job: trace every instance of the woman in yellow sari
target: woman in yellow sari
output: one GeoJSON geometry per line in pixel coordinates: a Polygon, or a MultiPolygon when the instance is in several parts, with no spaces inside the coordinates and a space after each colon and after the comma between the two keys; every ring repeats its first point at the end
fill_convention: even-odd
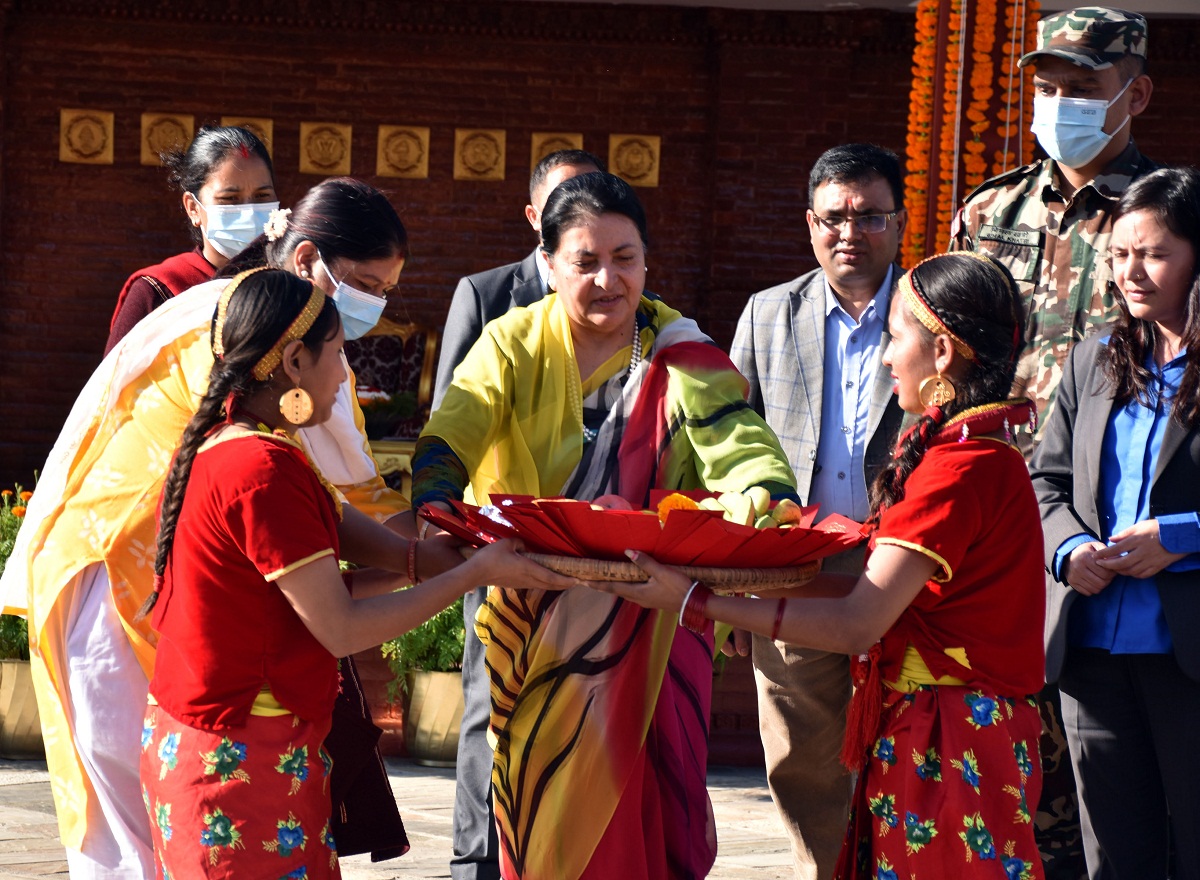
{"type": "MultiPolygon", "coordinates": [[[[82,391],[41,474],[39,485],[1,584],[4,611],[28,614],[34,677],[61,835],[73,878],[141,878],[153,875],[150,830],[137,777],[140,733],[157,640],[148,622],[133,619],[152,589],[157,503],[174,451],[207,386],[213,362],[208,335],[217,300],[229,280],[217,279],[185,291],[143,319],[110,351],[82,391]]],[[[396,284],[407,253],[407,232],[384,194],[358,181],[345,178],[323,181],[298,202],[292,212],[275,212],[265,235],[233,262],[266,264],[309,279],[330,296],[349,286],[359,297],[378,299],[396,284]]],[[[348,366],[329,421],[297,433],[319,470],[348,500],[346,527],[351,531],[369,516],[381,521],[407,510],[405,499],[386,488],[371,457],[348,366]]],[[[386,846],[370,845],[385,857],[401,854],[408,846],[381,769],[380,808],[392,810],[386,846]]],[[[390,548],[357,548],[348,534],[341,546],[372,553],[370,564],[404,572],[406,541],[390,548]]],[[[351,834],[338,833],[342,853],[353,852],[351,834]]]]}
{"type": "MultiPolygon", "coordinates": [[[[651,488],[741,491],[759,484],[778,497],[794,497],[794,477],[773,433],[745,402],[746,383],[724,354],[689,320],[661,302],[644,298],[646,217],[632,189],[617,177],[597,171],[568,180],[551,193],[542,216],[543,247],[550,267],[550,297],[492,322],[458,369],[442,405],[426,427],[415,454],[414,503],[460,499],[467,490],[481,504],[499,492],[595,499],[618,494],[634,507],[646,507],[651,488]]],[[[716,839],[705,783],[714,630],[697,634],[678,628],[677,619],[588,589],[541,595],[494,589],[476,620],[484,644],[492,696],[491,732],[496,742],[493,787],[502,876],[508,880],[571,880],[620,877],[627,880],[704,877],[715,859],[716,839]]]]}

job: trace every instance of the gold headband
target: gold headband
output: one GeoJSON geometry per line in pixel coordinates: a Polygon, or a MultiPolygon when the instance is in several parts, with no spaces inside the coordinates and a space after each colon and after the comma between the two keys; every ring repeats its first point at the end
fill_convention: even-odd
{"type": "MultiPolygon", "coordinates": [[[[915,268],[902,276],[898,285],[911,312],[930,332],[936,335],[944,334],[949,337],[958,353],[969,361],[977,360],[977,356],[972,346],[952,331],[933,310],[919,290],[915,281],[915,268]]],[[[936,255],[920,262],[918,267],[928,261],[946,255],[936,255]]],[[[987,260],[974,254],[968,254],[978,259],[987,260]]]]}
{"type": "MultiPolygon", "coordinates": [[[[283,350],[290,342],[302,338],[314,324],[324,305],[325,294],[314,285],[309,299],[301,311],[284,332],[281,337],[253,367],[252,373],[257,381],[266,381],[282,360],[283,350]]],[[[223,292],[219,301],[214,331],[213,348],[214,356],[219,359],[224,356],[223,332],[228,304],[234,292],[247,277],[271,267],[259,267],[242,273],[235,277],[223,292]]]]}
{"type": "Polygon", "coordinates": [[[269,267],[264,266],[245,271],[235,276],[223,290],[219,299],[213,331],[212,348],[214,356],[218,359],[222,359],[225,353],[223,339],[223,331],[227,316],[227,308],[233,294],[244,280],[254,274],[268,269],[269,267]]]}

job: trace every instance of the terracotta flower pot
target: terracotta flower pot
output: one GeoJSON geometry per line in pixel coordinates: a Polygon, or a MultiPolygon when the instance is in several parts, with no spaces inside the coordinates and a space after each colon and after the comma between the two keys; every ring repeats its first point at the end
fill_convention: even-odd
{"type": "Polygon", "coordinates": [[[44,747],[29,660],[0,660],[0,757],[8,759],[44,758],[44,747]]]}
{"type": "Polygon", "coordinates": [[[414,672],[407,676],[408,698],[404,721],[405,742],[408,755],[418,763],[428,766],[445,767],[455,766],[459,733],[464,707],[461,672],[414,672]]]}

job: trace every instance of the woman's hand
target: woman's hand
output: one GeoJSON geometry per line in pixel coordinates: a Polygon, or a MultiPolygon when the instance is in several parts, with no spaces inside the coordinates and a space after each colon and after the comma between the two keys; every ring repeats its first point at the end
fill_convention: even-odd
{"type": "Polygon", "coordinates": [[[625,554],[649,576],[646,582],[632,583],[611,581],[603,582],[588,582],[593,588],[614,594],[643,606],[678,613],[693,581],[673,567],[662,565],[646,554],[628,549],[625,554]]]}
{"type": "Polygon", "coordinates": [[[533,562],[519,553],[520,543],[512,539],[503,539],[495,542],[475,552],[471,557],[468,564],[479,573],[474,582],[510,589],[534,589],[561,591],[585,583],[577,579],[556,573],[533,562]]]}
{"type": "Polygon", "coordinates": [[[1090,541],[1075,547],[1068,558],[1063,576],[1065,582],[1070,588],[1083,595],[1090,596],[1098,594],[1109,585],[1115,575],[1114,571],[1108,569],[1100,563],[1100,553],[1106,550],[1106,544],[1096,541],[1090,541]]]}
{"type": "Polygon", "coordinates": [[[1152,519],[1137,523],[1112,536],[1109,545],[1095,554],[1096,565],[1113,575],[1120,574],[1138,578],[1153,577],[1169,565],[1183,558],[1186,554],[1169,553],[1161,544],[1157,519],[1152,519]]]}

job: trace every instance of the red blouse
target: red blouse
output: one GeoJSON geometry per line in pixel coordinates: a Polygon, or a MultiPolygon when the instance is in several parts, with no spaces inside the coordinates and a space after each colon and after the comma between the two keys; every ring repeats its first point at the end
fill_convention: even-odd
{"type": "Polygon", "coordinates": [[[150,691],[164,711],[192,726],[208,730],[243,725],[260,690],[267,685],[278,702],[305,721],[330,715],[337,690],[337,661],[308,630],[273,580],[315,559],[338,554],[337,517],[333,501],[299,449],[264,435],[230,439],[197,454],[177,524],[176,537],[152,623],[160,634],[150,691]]]}
{"type": "Polygon", "coordinates": [[[1036,693],[1044,684],[1043,626],[1045,610],[1045,576],[1039,511],[1024,459],[1013,447],[986,438],[958,439],[936,439],[906,482],[904,499],[884,511],[871,545],[894,544],[919,551],[939,563],[933,577],[881,640],[881,675],[895,681],[907,644],[912,644],[935,677],[950,676],[1012,696],[1036,693]],[[963,649],[969,668],[961,663],[945,649],[963,649]]]}

